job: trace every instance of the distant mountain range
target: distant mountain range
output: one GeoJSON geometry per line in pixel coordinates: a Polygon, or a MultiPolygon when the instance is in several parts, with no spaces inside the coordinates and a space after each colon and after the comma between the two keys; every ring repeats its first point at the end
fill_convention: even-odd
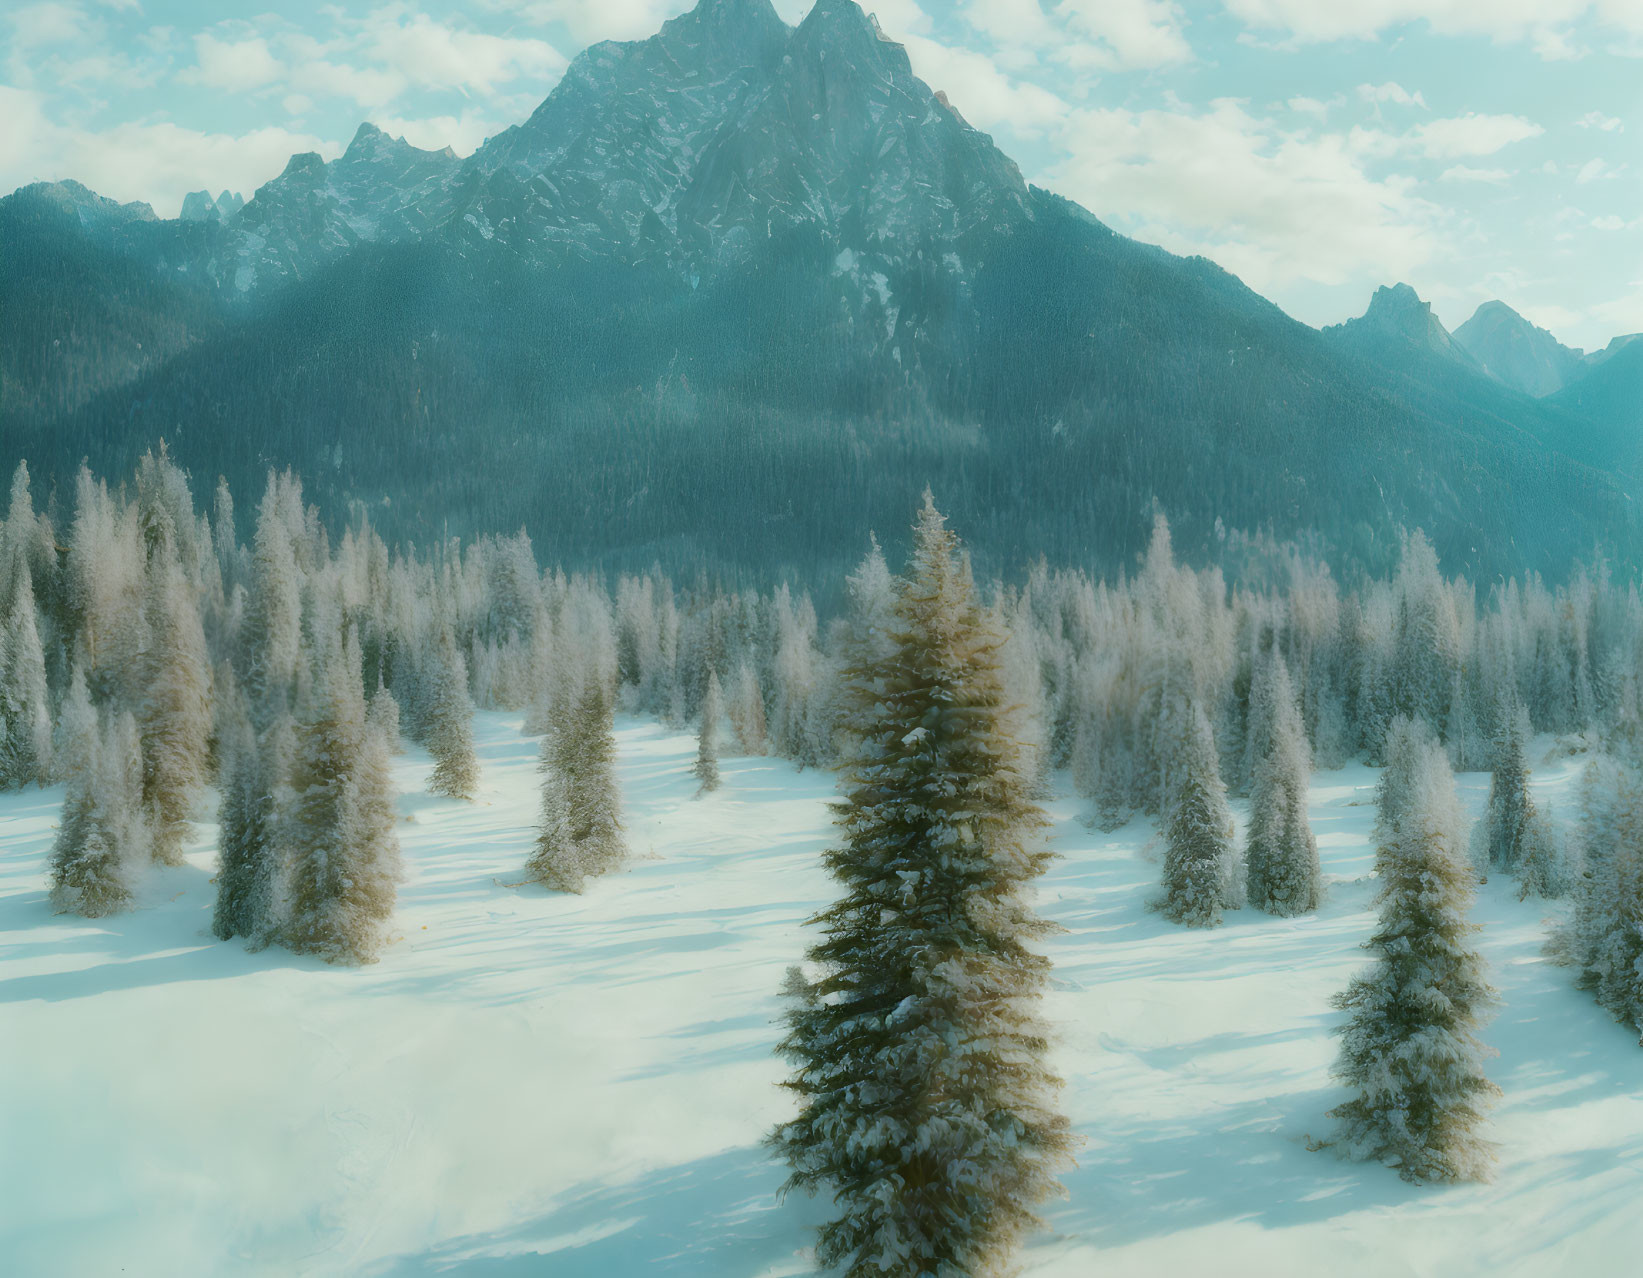
{"type": "Polygon", "coordinates": [[[1321,537],[1344,566],[1385,567],[1404,528],[1426,527],[1451,567],[1480,574],[1563,567],[1601,545],[1635,556],[1640,360],[1583,358],[1495,302],[1451,336],[1407,285],[1379,291],[1363,318],[1321,333],[1297,323],[1205,258],[1179,258],[1116,234],[1076,205],[1034,186],[949,100],[914,76],[905,51],[851,0],[823,0],[793,29],[763,0],[704,0],[649,39],[588,48],[532,116],[466,157],[415,148],[366,124],[336,161],[300,154],[249,199],[197,192],[173,221],[66,181],[25,188],[0,202],[0,426],[43,479],[62,481],[83,456],[116,473],[161,437],[202,482],[225,473],[244,494],[269,466],[294,465],[329,509],[364,511],[394,535],[419,538],[525,524],[555,558],[604,565],[701,565],[758,576],[839,568],[859,555],[868,527],[898,531],[927,481],[993,569],[1037,558],[1117,567],[1141,546],[1155,503],[1170,513],[1180,543],[1212,550],[1230,527],[1321,537]]]}

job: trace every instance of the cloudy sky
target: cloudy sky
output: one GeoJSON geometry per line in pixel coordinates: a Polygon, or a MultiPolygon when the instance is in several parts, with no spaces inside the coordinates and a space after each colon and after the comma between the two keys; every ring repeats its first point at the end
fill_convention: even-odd
{"type": "MultiPolygon", "coordinates": [[[[887,33],[906,42],[915,69],[1016,158],[1029,179],[1076,199],[1117,229],[1176,251],[1210,256],[1304,321],[1324,325],[1361,312],[1375,284],[1407,280],[1453,328],[1481,301],[1498,296],[1569,343],[1591,348],[1643,325],[1643,0],[868,0],[887,33]]],[[[285,0],[278,16],[227,0],[22,0],[0,17],[0,188],[69,176],[120,200],[144,199],[171,217],[192,188],[254,190],[298,150],[337,155],[363,118],[423,146],[452,145],[460,154],[529,113],[588,42],[643,37],[692,0],[471,0],[467,3],[285,0]]],[[[797,23],[811,0],[773,0],[782,17],[797,23]]]]}

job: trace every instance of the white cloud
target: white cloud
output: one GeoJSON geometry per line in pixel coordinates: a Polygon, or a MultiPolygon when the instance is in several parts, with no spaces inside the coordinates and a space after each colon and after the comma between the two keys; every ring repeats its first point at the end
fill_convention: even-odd
{"type": "Polygon", "coordinates": [[[1177,251],[1209,254],[1261,291],[1298,279],[1338,285],[1368,272],[1382,278],[1404,278],[1438,251],[1432,225],[1436,210],[1413,193],[1413,180],[1401,177],[1372,178],[1363,169],[1363,158],[1344,135],[1295,135],[1249,114],[1242,103],[1219,99],[1206,110],[1085,110],[1074,113],[1063,141],[1073,155],[1051,173],[1057,187],[1108,220],[1131,219],[1124,229],[1177,251]]]}
{"type": "MultiPolygon", "coordinates": [[[[876,16],[884,33],[894,39],[899,40],[905,35],[928,33],[932,27],[930,17],[915,0],[869,0],[861,7],[876,16]]],[[[1017,0],[1023,5],[1033,5],[1037,0],[1017,0]]]]}
{"type": "Polygon", "coordinates": [[[0,132],[0,186],[7,190],[32,182],[74,178],[101,194],[120,201],[147,200],[161,216],[177,216],[184,194],[202,188],[250,191],[278,174],[294,152],[317,151],[329,158],[341,152],[339,143],[281,128],[261,128],[237,135],[189,130],[168,122],[127,121],[100,131],[63,125],[50,118],[39,93],[0,85],[0,116],[12,126],[0,132]]]}
{"type": "Polygon", "coordinates": [[[1587,129],[1595,129],[1606,132],[1615,132],[1622,131],[1624,127],[1622,119],[1608,116],[1601,112],[1595,110],[1587,113],[1575,121],[1579,127],[1587,129]]]}
{"type": "MultiPolygon", "coordinates": [[[[654,35],[665,20],[678,14],[684,6],[680,0],[479,0],[479,7],[513,14],[532,24],[562,23],[581,45],[606,40],[634,40],[654,35]]],[[[778,0],[777,9],[785,19],[794,23],[810,6],[807,0],[778,0]]]]}
{"type": "Polygon", "coordinates": [[[1400,105],[1418,106],[1424,109],[1427,105],[1421,91],[1411,93],[1395,82],[1388,82],[1380,85],[1362,84],[1357,87],[1357,95],[1363,101],[1379,104],[1388,102],[1400,105]]]}
{"type": "Polygon", "coordinates": [[[1625,229],[1628,225],[1625,220],[1616,215],[1611,214],[1595,218],[1590,222],[1591,228],[1602,231],[1615,231],[1625,229]]]}
{"type": "Polygon", "coordinates": [[[1414,147],[1429,158],[1442,159],[1492,154],[1510,144],[1538,136],[1544,132],[1541,126],[1519,116],[1509,115],[1470,113],[1463,116],[1438,119],[1417,126],[1405,136],[1414,147]]]}
{"type": "Polygon", "coordinates": [[[89,33],[88,19],[83,9],[73,4],[48,2],[25,6],[12,12],[9,18],[11,29],[10,41],[14,50],[21,52],[40,47],[86,41],[89,33]]]}
{"type": "Polygon", "coordinates": [[[367,59],[401,75],[420,88],[450,90],[487,97],[514,79],[525,76],[549,87],[560,77],[568,62],[550,43],[537,38],[500,36],[452,27],[419,12],[408,17],[392,7],[375,11],[359,23],[367,59]]]}
{"type": "Polygon", "coordinates": [[[1291,46],[1345,39],[1374,40],[1390,30],[1421,21],[1437,33],[1449,35],[1481,35],[1500,42],[1528,42],[1538,55],[1549,60],[1578,56],[1583,50],[1571,40],[1570,26],[1583,20],[1628,34],[1643,33],[1643,6],[1632,0],[1328,0],[1223,0],[1224,8],[1254,30],[1283,32],[1291,46]]]}
{"type": "Polygon", "coordinates": [[[1063,30],[1052,21],[1038,0],[966,0],[961,11],[966,23],[995,43],[1002,46],[1023,46],[1039,49],[1048,49],[1063,39],[1063,30]]]}
{"type": "MultiPolygon", "coordinates": [[[[567,62],[554,46],[538,38],[494,35],[453,26],[392,4],[351,20],[338,15],[342,25],[325,40],[289,28],[248,35],[244,24],[224,24],[222,36],[206,32],[195,35],[196,65],[182,72],[178,79],[227,91],[280,87],[288,113],[301,115],[317,101],[338,98],[350,100],[366,113],[379,114],[414,91],[451,92],[495,104],[507,87],[521,80],[530,85],[532,101],[539,100],[561,75],[567,62]]],[[[472,130],[464,125],[456,133],[465,138],[472,130]]],[[[445,116],[458,123],[465,116],[445,116]]]]}
{"type": "Polygon", "coordinates": [[[1440,176],[1441,181],[1479,182],[1491,184],[1503,184],[1513,176],[1511,171],[1500,169],[1486,169],[1474,168],[1462,165],[1456,165],[1445,170],[1440,176]]]}
{"type": "Polygon", "coordinates": [[[1611,166],[1599,158],[1594,158],[1587,161],[1578,171],[1575,179],[1578,184],[1588,184],[1595,181],[1613,179],[1622,170],[1611,166]]]}
{"type": "Polygon", "coordinates": [[[1062,0],[1054,12],[1065,21],[1069,29],[1095,39],[1096,45],[1067,44],[1061,51],[1070,67],[1126,69],[1159,67],[1189,61],[1193,53],[1183,34],[1180,10],[1171,0],[1062,0]]]}
{"type": "Polygon", "coordinates": [[[279,80],[286,74],[286,67],[273,55],[263,37],[255,37],[234,41],[219,40],[207,32],[194,35],[196,65],[179,73],[178,80],[227,91],[236,91],[260,88],[279,80]]]}
{"type": "Polygon", "coordinates": [[[405,93],[410,85],[407,77],[397,70],[370,66],[360,66],[327,58],[322,51],[326,46],[304,39],[303,43],[314,46],[311,52],[292,58],[289,86],[297,92],[315,99],[333,97],[347,98],[368,113],[380,111],[405,93]]]}
{"type": "Polygon", "coordinates": [[[1634,279],[1628,283],[1623,291],[1615,298],[1590,306],[1588,312],[1591,320],[1603,325],[1610,334],[1634,333],[1643,331],[1643,279],[1634,279]]]}
{"type": "Polygon", "coordinates": [[[1037,136],[1066,118],[1069,104],[1041,86],[1005,75],[987,56],[968,49],[945,45],[921,36],[909,35],[902,37],[915,73],[934,89],[944,90],[967,120],[986,131],[1006,125],[1020,135],[1037,136]]]}
{"type": "Polygon", "coordinates": [[[285,96],[282,100],[282,106],[287,113],[296,116],[301,116],[313,108],[313,100],[304,94],[298,93],[292,93],[285,96]]]}

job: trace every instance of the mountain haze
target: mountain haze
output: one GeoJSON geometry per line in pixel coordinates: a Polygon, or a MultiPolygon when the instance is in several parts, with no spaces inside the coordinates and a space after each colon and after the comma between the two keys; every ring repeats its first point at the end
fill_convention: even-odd
{"type": "Polygon", "coordinates": [[[906,53],[850,0],[822,0],[793,28],[763,0],[705,0],[645,41],[599,43],[581,54],[536,111],[467,157],[415,148],[366,124],[336,161],[301,154],[239,210],[214,200],[215,216],[161,221],[66,182],[28,188],[0,202],[7,318],[0,322],[0,415],[38,473],[62,483],[82,456],[116,472],[161,437],[196,477],[255,486],[268,465],[298,467],[312,495],[415,539],[523,523],[568,562],[717,566],[754,575],[847,565],[861,553],[865,528],[896,529],[927,482],[1000,570],[1037,558],[1117,567],[1142,544],[1155,502],[1170,512],[1181,544],[1212,549],[1227,527],[1324,536],[1343,562],[1381,568],[1395,556],[1401,530],[1424,525],[1452,568],[1480,573],[1555,568],[1601,544],[1631,545],[1630,474],[1606,474],[1591,414],[1608,403],[1544,403],[1495,381],[1407,287],[1382,291],[1364,319],[1321,334],[1296,322],[1206,259],[1177,257],[1118,235],[1076,205],[1026,183],[1015,164],[911,69],[906,53]]]}
{"type": "Polygon", "coordinates": [[[1582,351],[1565,346],[1545,330],[1533,325],[1501,301],[1490,301],[1478,307],[1473,316],[1454,331],[1454,338],[1485,370],[1505,384],[1537,397],[1552,394],[1583,373],[1582,351]]]}

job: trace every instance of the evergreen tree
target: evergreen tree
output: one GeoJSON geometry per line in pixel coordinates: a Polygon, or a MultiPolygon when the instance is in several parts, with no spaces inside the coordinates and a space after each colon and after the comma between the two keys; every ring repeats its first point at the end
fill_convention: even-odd
{"type": "Polygon", "coordinates": [[[1459,846],[1460,813],[1445,752],[1429,741],[1422,745],[1407,803],[1394,820],[1383,821],[1377,851],[1381,920],[1369,944],[1378,961],[1336,998],[1336,1006],[1348,1012],[1335,1075],[1357,1095],[1332,1112],[1342,1127],[1336,1144],[1351,1157],[1383,1161],[1414,1182],[1479,1179],[1487,1172],[1492,1154],[1476,1131],[1498,1090],[1484,1075],[1483,1062],[1489,1053],[1476,1034],[1493,996],[1483,963],[1468,939],[1478,929],[1466,919],[1473,898],[1473,873],[1459,846]]]}
{"type": "Polygon", "coordinates": [[[1604,758],[1589,763],[1582,780],[1581,817],[1576,835],[1582,851],[1582,871],[1574,886],[1574,910],[1553,938],[1552,956],[1577,968],[1579,981],[1607,1011],[1643,1035],[1643,785],[1635,771],[1604,758]]]}
{"type": "Polygon", "coordinates": [[[83,670],[77,666],[59,720],[59,755],[68,778],[59,826],[50,858],[51,900],[57,910],[99,918],[126,909],[131,897],[132,849],[122,835],[130,830],[132,814],[120,809],[125,796],[119,773],[109,756],[116,743],[104,740],[109,724],[100,721],[89,697],[83,670]]]}
{"type": "Polygon", "coordinates": [[[188,831],[191,807],[208,774],[208,746],[212,724],[209,659],[194,596],[175,563],[156,565],[156,580],[148,608],[152,641],[144,659],[143,695],[138,709],[142,743],[144,801],[149,814],[154,858],[168,864],[181,864],[181,844],[188,831]]]}
{"type": "Polygon", "coordinates": [[[332,963],[368,963],[377,958],[394,905],[400,864],[387,744],[366,725],[358,654],[351,641],[345,647],[332,639],[316,660],[308,707],[298,727],[292,779],[293,800],[288,829],[291,862],[289,916],[281,938],[294,952],[315,954],[332,963]]]}
{"type": "Polygon", "coordinates": [[[1177,764],[1177,775],[1181,778],[1176,804],[1167,826],[1167,848],[1163,873],[1164,894],[1159,907],[1170,920],[1196,927],[1214,926],[1221,921],[1221,909],[1237,907],[1239,891],[1233,821],[1219,771],[1212,726],[1202,708],[1194,705],[1193,724],[1185,757],[1177,764]]]}
{"type": "Polygon", "coordinates": [[[1525,744],[1528,733],[1527,714],[1514,703],[1502,709],[1484,831],[1484,845],[1488,868],[1510,872],[1517,871],[1535,818],[1535,808],[1528,789],[1529,769],[1525,755],[1525,744]]]}
{"type": "Polygon", "coordinates": [[[467,666],[447,628],[440,640],[436,661],[435,684],[428,707],[427,746],[436,762],[428,784],[430,792],[452,798],[471,799],[478,788],[479,773],[472,732],[473,707],[468,688],[467,666]]]}
{"type": "Polygon", "coordinates": [[[894,651],[858,676],[854,723],[861,748],[845,769],[838,819],[843,842],[825,858],[846,894],[814,920],[825,936],[808,951],[819,978],[789,982],[797,1000],[781,1050],[797,1068],[788,1086],[800,1097],[800,1113],[771,1137],[793,1169],[787,1186],[831,1192],[836,1214],[820,1231],[817,1260],[857,1278],[885,1274],[1001,1272],[1019,1238],[1036,1223],[1034,1207],[1056,1190],[1055,1174],[1070,1149],[1067,1121],[1054,1110],[1057,1084],[1046,1065],[1046,1031],[1035,1009],[1047,979],[1048,961],[1027,946],[1049,930],[1023,897],[1049,858],[1037,841],[1046,819],[1032,801],[1015,744],[999,729],[1005,706],[997,625],[976,599],[967,564],[927,495],[917,526],[910,576],[897,598],[894,651]]]}
{"type": "Polygon", "coordinates": [[[1236,788],[1240,795],[1247,795],[1263,762],[1271,752],[1273,728],[1277,707],[1273,685],[1276,669],[1283,659],[1270,647],[1256,662],[1250,685],[1245,721],[1244,748],[1241,759],[1232,760],[1237,765],[1236,788]]]}
{"type": "Polygon", "coordinates": [[[754,757],[766,755],[769,747],[765,710],[762,692],[756,672],[749,663],[743,662],[739,667],[733,683],[733,694],[729,701],[728,710],[739,754],[754,757]]]}
{"type": "Polygon", "coordinates": [[[701,793],[709,793],[719,788],[721,781],[718,763],[717,737],[719,721],[722,716],[722,698],[717,673],[713,671],[710,675],[700,710],[701,719],[698,740],[698,750],[693,772],[699,783],[701,793]]]}
{"type": "Polygon", "coordinates": [[[1415,801],[1421,785],[1428,751],[1437,744],[1429,725],[1422,719],[1397,714],[1384,729],[1385,765],[1376,785],[1376,815],[1372,836],[1377,848],[1389,845],[1415,801]]]}
{"type": "Polygon", "coordinates": [[[289,475],[282,477],[269,472],[267,490],[259,508],[253,542],[250,589],[242,635],[242,684],[250,698],[253,722],[260,730],[290,708],[301,661],[302,608],[302,575],[292,523],[300,516],[301,492],[289,475]]]}
{"type": "Polygon", "coordinates": [[[250,727],[248,707],[241,707],[234,715],[222,745],[224,758],[219,811],[219,870],[212,932],[223,941],[238,936],[260,940],[274,932],[279,848],[277,793],[280,784],[270,763],[276,756],[277,730],[267,734],[271,746],[261,749],[250,727]]]}
{"type": "Polygon", "coordinates": [[[1272,710],[1267,750],[1254,770],[1246,851],[1249,904],[1278,916],[1292,916],[1316,909],[1322,899],[1322,876],[1316,844],[1308,819],[1307,804],[1311,767],[1310,754],[1287,667],[1280,656],[1273,654],[1268,691],[1272,710]]]}
{"type": "Polygon", "coordinates": [[[27,558],[18,555],[8,612],[0,613],[0,789],[15,789],[31,783],[44,784],[51,772],[51,733],[49,696],[44,652],[40,637],[35,596],[27,558]]]}
{"type": "Polygon", "coordinates": [[[615,745],[610,697],[601,679],[592,675],[584,678],[579,690],[567,698],[571,709],[556,730],[544,738],[540,768],[543,775],[542,812],[535,849],[527,864],[528,876],[553,890],[580,893],[588,880],[612,871],[626,858],[614,768],[615,745]]]}
{"type": "Polygon", "coordinates": [[[368,702],[367,723],[380,734],[391,753],[397,754],[402,751],[399,704],[391,691],[380,682],[368,702]]]}
{"type": "Polygon", "coordinates": [[[1537,809],[1533,812],[1523,840],[1521,857],[1518,864],[1519,900],[1525,900],[1532,896],[1550,900],[1563,896],[1567,890],[1567,875],[1554,823],[1548,814],[1537,809]]]}

